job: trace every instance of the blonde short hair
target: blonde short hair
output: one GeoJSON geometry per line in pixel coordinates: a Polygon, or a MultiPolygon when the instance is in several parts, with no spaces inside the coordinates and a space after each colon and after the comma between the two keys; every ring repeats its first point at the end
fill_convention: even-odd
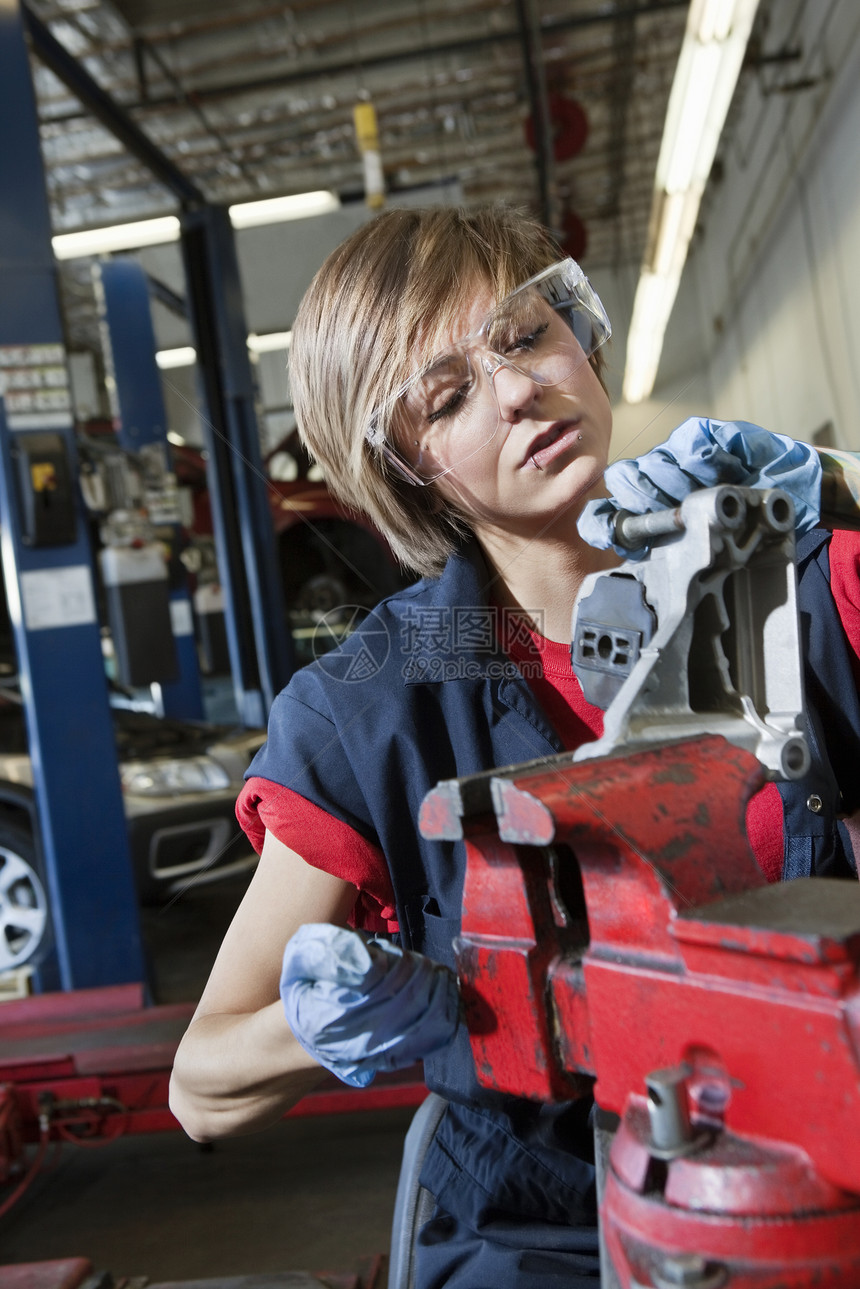
{"type": "MultiPolygon", "coordinates": [[[[440,338],[456,338],[458,321],[479,290],[489,287],[498,301],[531,276],[565,256],[544,227],[521,212],[507,207],[469,209],[443,207],[423,209],[391,209],[361,227],[328,257],[305,294],[293,326],[290,356],[291,383],[299,433],[310,453],[321,464],[330,490],[347,507],[365,514],[384,535],[399,561],[422,575],[438,575],[469,525],[453,504],[442,498],[433,486],[416,487],[400,477],[365,439],[373,410],[399,387],[417,365],[419,354],[432,352],[440,338]]],[[[602,370],[595,354],[591,360],[599,376],[602,370]]]]}

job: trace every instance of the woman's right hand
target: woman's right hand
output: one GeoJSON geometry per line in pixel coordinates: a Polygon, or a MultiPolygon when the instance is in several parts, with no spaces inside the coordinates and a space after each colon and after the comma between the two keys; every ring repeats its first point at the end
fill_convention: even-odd
{"type": "MultiPolygon", "coordinates": [[[[690,418],[674,430],[667,441],[638,458],[620,460],[609,466],[604,476],[609,497],[587,503],[578,522],[579,533],[588,543],[603,550],[611,547],[624,558],[630,553],[615,541],[615,520],[619,510],[639,514],[675,507],[694,490],[725,484],[761,489],[782,488],[791,496],[795,509],[797,533],[807,532],[819,522],[822,472],[820,457],[812,447],[749,423],[690,418]]],[[[642,558],[644,548],[633,557],[642,558]]]]}

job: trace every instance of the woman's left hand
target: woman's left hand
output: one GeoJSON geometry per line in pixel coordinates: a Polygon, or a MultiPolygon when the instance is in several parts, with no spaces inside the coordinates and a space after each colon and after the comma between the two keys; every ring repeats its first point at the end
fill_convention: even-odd
{"type": "Polygon", "coordinates": [[[692,417],[674,430],[667,442],[638,458],[618,461],[606,470],[605,481],[611,497],[587,503],[578,523],[580,535],[591,545],[627,556],[630,552],[614,544],[614,518],[619,509],[639,514],[675,507],[694,490],[727,484],[760,489],[781,488],[789,494],[795,506],[797,533],[804,533],[819,522],[822,471],[819,456],[812,447],[746,422],[726,422],[692,417]]]}

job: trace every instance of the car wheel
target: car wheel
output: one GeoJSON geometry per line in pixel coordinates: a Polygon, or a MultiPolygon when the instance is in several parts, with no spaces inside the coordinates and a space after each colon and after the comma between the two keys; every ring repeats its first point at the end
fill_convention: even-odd
{"type": "Polygon", "coordinates": [[[310,578],[303,586],[298,597],[297,608],[307,612],[314,621],[320,621],[342,606],[348,604],[349,597],[343,582],[335,576],[323,574],[310,578]]]}
{"type": "Polygon", "coordinates": [[[37,871],[34,840],[27,831],[0,820],[0,972],[17,968],[30,961],[45,947],[49,928],[49,913],[47,897],[37,871]]]}

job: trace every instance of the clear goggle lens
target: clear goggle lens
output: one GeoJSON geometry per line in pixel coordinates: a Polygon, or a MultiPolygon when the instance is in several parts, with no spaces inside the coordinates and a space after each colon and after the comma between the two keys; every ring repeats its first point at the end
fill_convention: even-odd
{"type": "Polygon", "coordinates": [[[434,356],[373,414],[366,438],[410,482],[424,486],[459,466],[492,441],[502,421],[493,381],[501,370],[508,369],[544,386],[554,386],[571,376],[611,335],[611,325],[600,300],[577,263],[570,258],[539,273],[492,308],[477,331],[434,356]]]}

